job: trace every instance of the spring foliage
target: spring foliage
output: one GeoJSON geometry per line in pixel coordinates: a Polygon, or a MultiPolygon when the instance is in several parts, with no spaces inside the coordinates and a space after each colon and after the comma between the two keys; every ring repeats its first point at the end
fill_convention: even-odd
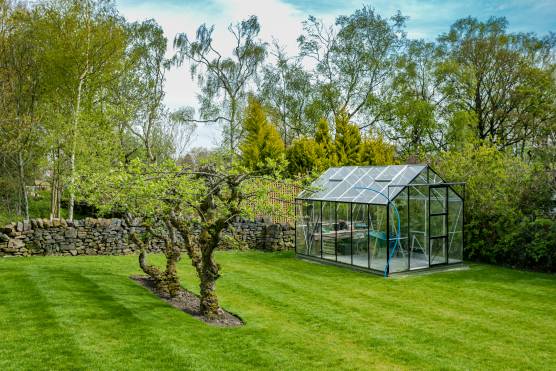
{"type": "Polygon", "coordinates": [[[277,161],[284,158],[284,144],[281,137],[275,126],[269,122],[266,114],[260,102],[255,98],[251,96],[247,107],[245,111],[243,122],[243,129],[245,133],[245,137],[240,146],[242,156],[243,164],[249,169],[263,172],[267,171],[267,165],[269,161],[277,161]]]}
{"type": "Polygon", "coordinates": [[[460,153],[455,151],[443,153],[437,161],[436,167],[446,179],[466,182],[466,197],[465,252],[466,258],[493,263],[551,271],[556,271],[556,221],[549,217],[552,205],[550,201],[554,190],[554,181],[549,173],[535,165],[527,164],[515,156],[500,151],[495,147],[486,143],[479,145],[466,145],[460,153]]]}

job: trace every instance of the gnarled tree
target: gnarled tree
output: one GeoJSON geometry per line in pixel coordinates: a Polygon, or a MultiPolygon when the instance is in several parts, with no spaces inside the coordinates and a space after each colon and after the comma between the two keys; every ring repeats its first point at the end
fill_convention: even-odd
{"type": "Polygon", "coordinates": [[[128,222],[133,225],[133,220],[141,220],[140,224],[145,229],[144,233],[132,233],[131,238],[140,248],[139,263],[142,270],[151,278],[158,289],[172,296],[176,295],[181,287],[176,267],[182,251],[185,251],[197,273],[200,283],[200,312],[205,318],[214,319],[222,314],[215,291],[217,281],[220,276],[220,267],[215,260],[214,253],[221,243],[224,231],[239,217],[247,217],[252,215],[256,208],[262,210],[271,208],[270,203],[264,201],[268,191],[252,180],[257,176],[246,172],[235,166],[222,167],[212,164],[181,168],[171,161],[158,164],[147,164],[134,160],[126,166],[107,174],[90,175],[83,179],[80,185],[81,193],[90,202],[98,206],[102,212],[112,212],[116,210],[126,213],[128,222]],[[166,262],[164,270],[147,262],[147,252],[153,243],[162,243],[166,262]],[[253,202],[256,197],[261,202],[253,202]]]}

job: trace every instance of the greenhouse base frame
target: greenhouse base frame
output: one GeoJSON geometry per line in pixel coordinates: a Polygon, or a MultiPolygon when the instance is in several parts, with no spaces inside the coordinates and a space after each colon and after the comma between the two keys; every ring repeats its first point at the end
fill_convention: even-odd
{"type": "MultiPolygon", "coordinates": [[[[413,276],[429,274],[430,273],[443,272],[461,270],[465,270],[470,267],[462,261],[463,262],[444,264],[434,265],[431,267],[398,272],[389,272],[387,278],[394,277],[413,276]]],[[[322,259],[308,255],[296,253],[296,258],[308,262],[348,269],[352,271],[371,274],[384,277],[384,272],[379,270],[368,268],[358,266],[335,261],[322,259]]]]}

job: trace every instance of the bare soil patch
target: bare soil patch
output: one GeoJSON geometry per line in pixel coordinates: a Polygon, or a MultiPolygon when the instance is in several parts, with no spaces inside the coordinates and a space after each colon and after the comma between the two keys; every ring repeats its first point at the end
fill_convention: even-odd
{"type": "Polygon", "coordinates": [[[176,297],[171,297],[167,294],[159,291],[155,286],[151,278],[143,276],[131,276],[130,278],[155,294],[160,298],[177,309],[179,309],[204,322],[211,325],[221,327],[238,327],[244,325],[244,322],[236,315],[222,309],[219,309],[219,316],[215,319],[208,319],[200,314],[200,300],[197,295],[187,290],[182,288],[176,297]]]}

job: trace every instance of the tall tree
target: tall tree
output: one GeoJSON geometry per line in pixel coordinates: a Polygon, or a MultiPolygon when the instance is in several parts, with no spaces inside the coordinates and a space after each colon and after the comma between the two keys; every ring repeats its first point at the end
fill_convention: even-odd
{"type": "Polygon", "coordinates": [[[512,148],[518,153],[523,156],[528,147],[556,117],[556,112],[554,102],[556,98],[556,85],[554,79],[555,66],[553,56],[556,39],[554,33],[541,39],[533,34],[507,33],[507,21],[503,18],[490,18],[485,23],[473,18],[466,18],[455,21],[449,32],[440,36],[439,40],[448,57],[439,71],[443,79],[443,91],[449,98],[450,109],[454,112],[467,112],[472,114],[472,123],[477,139],[488,141],[500,148],[512,148]]]}
{"type": "Polygon", "coordinates": [[[161,161],[173,155],[177,147],[186,146],[195,126],[186,124],[190,114],[187,110],[169,111],[164,104],[163,100],[165,95],[164,88],[166,79],[165,75],[172,61],[164,57],[167,49],[167,42],[162,29],[153,19],[140,22],[135,22],[127,26],[128,40],[124,66],[119,76],[119,88],[112,91],[112,96],[115,106],[115,116],[119,123],[120,140],[124,148],[124,159],[127,163],[133,155],[143,157],[150,162],[161,161]],[[179,139],[180,143],[173,143],[173,138],[179,139]],[[133,136],[137,140],[132,140],[129,136],[133,136]]]}
{"type": "Polygon", "coordinates": [[[324,153],[321,146],[312,138],[300,137],[293,141],[291,145],[287,148],[286,155],[288,163],[287,168],[289,175],[293,177],[300,176],[306,176],[310,175],[314,172],[322,171],[328,169],[327,157],[324,153]]]}
{"type": "Polygon", "coordinates": [[[29,220],[29,206],[27,186],[29,172],[36,173],[36,169],[41,153],[40,143],[41,135],[40,115],[38,107],[43,89],[41,84],[42,76],[42,65],[39,54],[40,46],[35,35],[35,21],[37,12],[29,9],[22,5],[16,5],[11,7],[9,3],[2,3],[0,34],[2,49],[0,55],[0,85],[2,89],[2,94],[0,100],[0,135],[2,139],[0,143],[0,152],[6,154],[5,158],[13,161],[17,172],[20,208],[25,219],[29,220]]]}
{"type": "Polygon", "coordinates": [[[317,124],[314,138],[317,143],[322,147],[325,154],[331,158],[334,154],[334,145],[327,118],[321,117],[317,124]]]}
{"type": "Polygon", "coordinates": [[[259,95],[265,105],[269,107],[271,112],[276,119],[283,142],[287,146],[296,138],[302,135],[312,135],[315,129],[310,126],[311,121],[307,115],[307,111],[312,99],[313,91],[310,79],[310,75],[302,66],[299,59],[288,57],[283,49],[275,42],[274,47],[271,53],[275,61],[264,66],[259,84],[259,95]]]}
{"type": "Polygon", "coordinates": [[[381,103],[385,95],[389,94],[389,82],[393,73],[398,52],[402,46],[404,37],[402,30],[405,20],[399,13],[389,20],[382,17],[366,6],[349,16],[341,16],[336,19],[335,26],[329,26],[311,15],[303,24],[304,34],[297,39],[302,56],[309,58],[315,62],[315,83],[321,95],[322,104],[326,107],[326,112],[336,119],[345,113],[348,119],[358,123],[360,128],[367,128],[381,121],[384,112],[381,103]]]}
{"type": "Polygon", "coordinates": [[[421,40],[409,40],[405,51],[398,60],[398,69],[392,81],[392,95],[387,99],[388,113],[385,117],[385,133],[390,140],[396,143],[400,152],[405,156],[416,155],[443,148],[445,144],[445,128],[443,120],[445,95],[441,92],[441,82],[436,73],[438,66],[443,60],[442,50],[434,43],[421,40]]]}
{"type": "Polygon", "coordinates": [[[142,250],[138,258],[141,269],[150,276],[158,287],[173,296],[177,294],[180,284],[176,263],[180,258],[181,250],[185,251],[191,262],[199,279],[200,293],[200,311],[203,316],[210,319],[219,318],[222,314],[216,291],[216,283],[221,274],[219,265],[215,259],[214,253],[220,244],[224,231],[239,217],[253,216],[253,203],[263,210],[269,206],[267,191],[256,182],[252,182],[253,175],[239,170],[233,163],[222,167],[214,164],[180,168],[172,161],[150,164],[135,159],[126,167],[119,167],[108,173],[96,173],[80,179],[80,188],[89,201],[99,207],[102,212],[111,212],[115,210],[126,213],[131,224],[138,217],[142,217],[142,224],[148,231],[143,235],[133,234],[132,238],[142,250]],[[146,249],[153,236],[164,241],[166,262],[165,268],[161,270],[147,262],[146,249]]]}
{"type": "Polygon", "coordinates": [[[256,16],[251,17],[236,24],[232,24],[227,28],[234,40],[234,47],[229,57],[215,48],[213,41],[214,26],[210,27],[204,24],[198,28],[195,39],[191,40],[185,33],[178,34],[174,41],[174,46],[177,50],[173,61],[179,66],[186,60],[191,63],[191,73],[193,78],[197,80],[201,88],[200,101],[200,118],[194,122],[223,122],[224,141],[232,155],[236,153],[242,133],[239,116],[245,103],[247,89],[265,58],[266,54],[266,45],[257,39],[261,27],[256,16]]]}
{"type": "Polygon", "coordinates": [[[125,35],[121,20],[112,4],[107,1],[79,0],[50,1],[40,5],[43,10],[40,28],[45,50],[45,63],[50,69],[49,89],[53,95],[52,100],[56,102],[51,106],[63,111],[55,117],[59,119],[69,118],[68,122],[63,122],[61,126],[67,127],[68,144],[66,148],[69,157],[68,182],[70,193],[68,218],[73,220],[75,197],[73,186],[75,181],[79,147],[84,144],[81,134],[82,126],[86,124],[84,108],[84,103],[95,104],[107,83],[115,80],[115,74],[122,59],[125,43],[125,35]]]}
{"type": "Polygon", "coordinates": [[[371,165],[375,166],[395,164],[396,149],[394,145],[385,142],[382,136],[372,136],[371,135],[363,137],[359,150],[359,165],[371,165]]]}

